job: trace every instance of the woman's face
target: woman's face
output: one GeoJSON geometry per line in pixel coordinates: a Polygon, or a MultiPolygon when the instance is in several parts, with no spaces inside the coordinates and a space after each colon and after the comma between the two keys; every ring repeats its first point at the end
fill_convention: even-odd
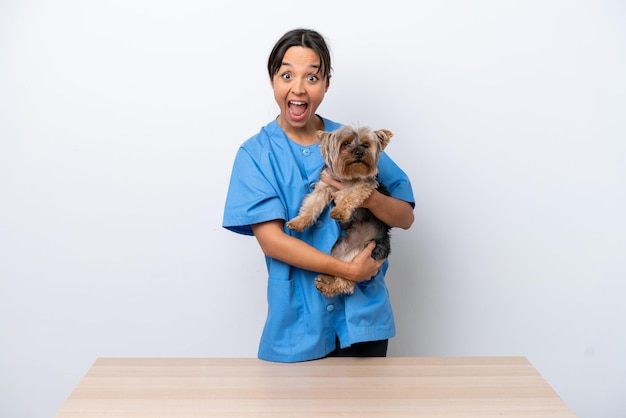
{"type": "Polygon", "coordinates": [[[278,72],[273,76],[271,82],[276,102],[280,108],[279,125],[286,131],[314,128],[319,122],[315,116],[317,109],[321,103],[329,86],[329,80],[322,78],[320,67],[321,61],[315,51],[309,48],[295,46],[289,48],[285,54],[278,72]]]}

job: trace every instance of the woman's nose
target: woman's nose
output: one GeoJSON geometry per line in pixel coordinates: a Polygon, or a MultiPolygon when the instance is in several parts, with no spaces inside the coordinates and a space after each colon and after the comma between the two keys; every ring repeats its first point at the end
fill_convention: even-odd
{"type": "Polygon", "coordinates": [[[293,83],[292,91],[297,94],[302,94],[306,92],[305,84],[305,80],[300,79],[296,79],[294,85],[293,83]]]}

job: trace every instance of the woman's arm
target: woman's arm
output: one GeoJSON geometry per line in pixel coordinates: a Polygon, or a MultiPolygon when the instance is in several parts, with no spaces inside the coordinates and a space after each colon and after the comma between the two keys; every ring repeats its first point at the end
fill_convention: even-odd
{"type": "Polygon", "coordinates": [[[405,201],[385,195],[375,190],[363,203],[363,207],[368,209],[380,220],[390,226],[394,227],[398,227],[406,230],[410,228],[414,220],[414,213],[411,204],[405,201]]]}
{"type": "Polygon", "coordinates": [[[375,260],[370,256],[375,244],[371,243],[351,262],[344,262],[317,249],[300,240],[285,233],[282,220],[274,220],[252,225],[253,232],[262,250],[266,256],[279,260],[296,267],[324,274],[342,277],[357,282],[370,279],[377,274],[379,268],[385,260],[375,260]]]}
{"type": "MultiPolygon", "coordinates": [[[[369,209],[373,215],[383,222],[392,227],[398,227],[406,230],[410,228],[414,221],[414,215],[412,205],[405,201],[385,195],[375,190],[363,203],[363,207],[369,209]]],[[[330,185],[338,189],[343,189],[343,184],[329,176],[324,170],[321,175],[321,180],[330,185]]]]}

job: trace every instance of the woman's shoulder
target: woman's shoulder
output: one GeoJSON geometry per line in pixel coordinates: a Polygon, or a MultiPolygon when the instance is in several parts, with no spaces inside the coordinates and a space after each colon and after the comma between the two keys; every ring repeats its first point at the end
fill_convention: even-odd
{"type": "Polygon", "coordinates": [[[280,137],[282,132],[276,122],[273,121],[260,128],[258,132],[247,138],[239,147],[239,153],[243,152],[251,155],[255,157],[266,153],[267,149],[272,147],[271,142],[281,142],[280,137]]]}
{"type": "Polygon", "coordinates": [[[244,147],[257,145],[261,145],[267,142],[273,136],[277,134],[280,130],[278,123],[274,120],[261,127],[259,131],[254,134],[244,141],[242,145],[244,147]]]}
{"type": "Polygon", "coordinates": [[[324,123],[324,130],[330,132],[334,131],[340,128],[343,124],[334,121],[329,119],[322,116],[320,116],[320,117],[324,123]]]}

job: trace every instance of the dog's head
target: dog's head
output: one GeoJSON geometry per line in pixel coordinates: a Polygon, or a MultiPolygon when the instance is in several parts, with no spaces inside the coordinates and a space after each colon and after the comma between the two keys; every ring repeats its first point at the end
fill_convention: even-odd
{"type": "Polygon", "coordinates": [[[342,179],[355,179],[376,177],[380,153],[387,145],[394,133],[384,129],[374,131],[366,127],[355,128],[348,126],[343,126],[334,132],[318,131],[318,137],[320,141],[320,149],[325,163],[333,174],[342,179]]]}

